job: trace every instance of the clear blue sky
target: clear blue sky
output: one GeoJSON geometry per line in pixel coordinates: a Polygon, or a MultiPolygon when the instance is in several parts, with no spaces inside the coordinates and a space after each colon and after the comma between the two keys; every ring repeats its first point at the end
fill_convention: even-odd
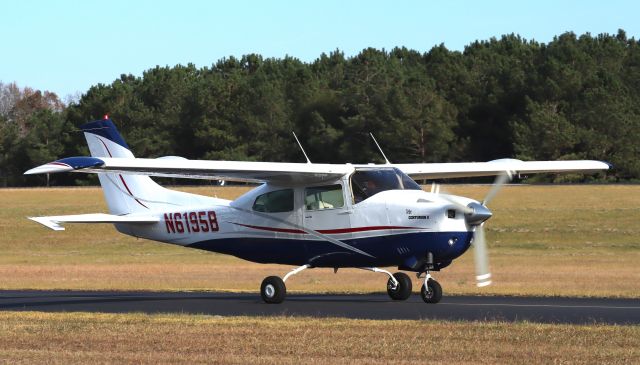
{"type": "Polygon", "coordinates": [[[396,46],[403,46],[423,52],[442,42],[450,49],[461,50],[470,42],[515,32],[527,39],[548,42],[556,35],[570,30],[578,34],[616,33],[619,28],[625,29],[629,37],[640,38],[640,1],[602,0],[479,1],[372,1],[327,0],[317,1],[176,1],[148,0],[66,1],[5,0],[0,7],[0,81],[56,92],[60,97],[86,91],[92,84],[110,83],[122,73],[141,75],[142,71],[157,66],[194,63],[198,66],[208,66],[224,56],[257,53],[267,57],[293,56],[310,63],[323,52],[327,53],[339,47],[349,57],[368,47],[391,49],[396,46]]]}

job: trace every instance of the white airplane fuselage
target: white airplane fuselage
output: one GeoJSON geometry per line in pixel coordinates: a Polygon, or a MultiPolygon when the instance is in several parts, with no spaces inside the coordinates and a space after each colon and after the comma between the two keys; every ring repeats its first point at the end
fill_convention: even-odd
{"type": "MultiPolygon", "coordinates": [[[[473,235],[473,227],[468,226],[464,217],[438,195],[420,190],[389,190],[380,192],[358,203],[353,202],[348,175],[342,179],[326,183],[327,186],[341,186],[343,206],[311,210],[305,203],[305,192],[309,186],[285,187],[263,184],[232,201],[190,194],[188,206],[153,212],[159,219],[158,223],[145,225],[121,223],[115,225],[120,232],[134,236],[178,245],[233,255],[252,262],[298,265],[308,264],[315,267],[397,266],[407,270],[424,271],[428,252],[433,256],[432,269],[442,268],[461,255],[469,248],[473,235]],[[293,189],[293,209],[285,212],[262,212],[255,209],[256,199],[266,193],[293,189]]],[[[463,204],[474,201],[466,198],[454,197],[463,204]]]]}

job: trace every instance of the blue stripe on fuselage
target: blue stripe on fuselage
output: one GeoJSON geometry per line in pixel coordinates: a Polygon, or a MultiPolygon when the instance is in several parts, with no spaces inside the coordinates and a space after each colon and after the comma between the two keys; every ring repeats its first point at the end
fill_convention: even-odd
{"type": "Polygon", "coordinates": [[[294,265],[310,264],[315,267],[325,267],[398,266],[402,265],[411,257],[422,258],[428,252],[432,252],[434,256],[434,262],[448,262],[462,255],[469,247],[473,232],[421,232],[354,239],[342,241],[372,255],[372,258],[343,249],[330,242],[315,240],[261,238],[254,237],[221,239],[203,241],[192,244],[187,247],[195,248],[232,255],[250,261],[261,263],[272,263],[294,265]],[[456,238],[457,242],[451,247],[448,242],[452,238],[456,238]]]}

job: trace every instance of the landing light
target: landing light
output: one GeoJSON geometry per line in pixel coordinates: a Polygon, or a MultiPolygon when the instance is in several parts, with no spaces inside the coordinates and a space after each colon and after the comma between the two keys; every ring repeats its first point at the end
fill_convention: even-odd
{"type": "Polygon", "coordinates": [[[448,241],[449,246],[453,246],[457,241],[458,239],[457,237],[453,237],[448,240],[448,241]]]}

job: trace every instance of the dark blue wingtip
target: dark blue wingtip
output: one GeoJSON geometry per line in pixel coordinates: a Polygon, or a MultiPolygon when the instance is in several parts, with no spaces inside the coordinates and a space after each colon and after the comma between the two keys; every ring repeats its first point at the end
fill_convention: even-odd
{"type": "Polygon", "coordinates": [[[83,131],[86,132],[98,135],[120,145],[126,149],[130,149],[119,133],[115,125],[110,118],[93,121],[80,126],[83,131]]]}
{"type": "Polygon", "coordinates": [[[63,158],[54,162],[66,164],[72,167],[74,170],[99,166],[104,165],[104,161],[98,158],[92,157],[87,157],[84,156],[80,157],[73,157],[63,158]]]}

